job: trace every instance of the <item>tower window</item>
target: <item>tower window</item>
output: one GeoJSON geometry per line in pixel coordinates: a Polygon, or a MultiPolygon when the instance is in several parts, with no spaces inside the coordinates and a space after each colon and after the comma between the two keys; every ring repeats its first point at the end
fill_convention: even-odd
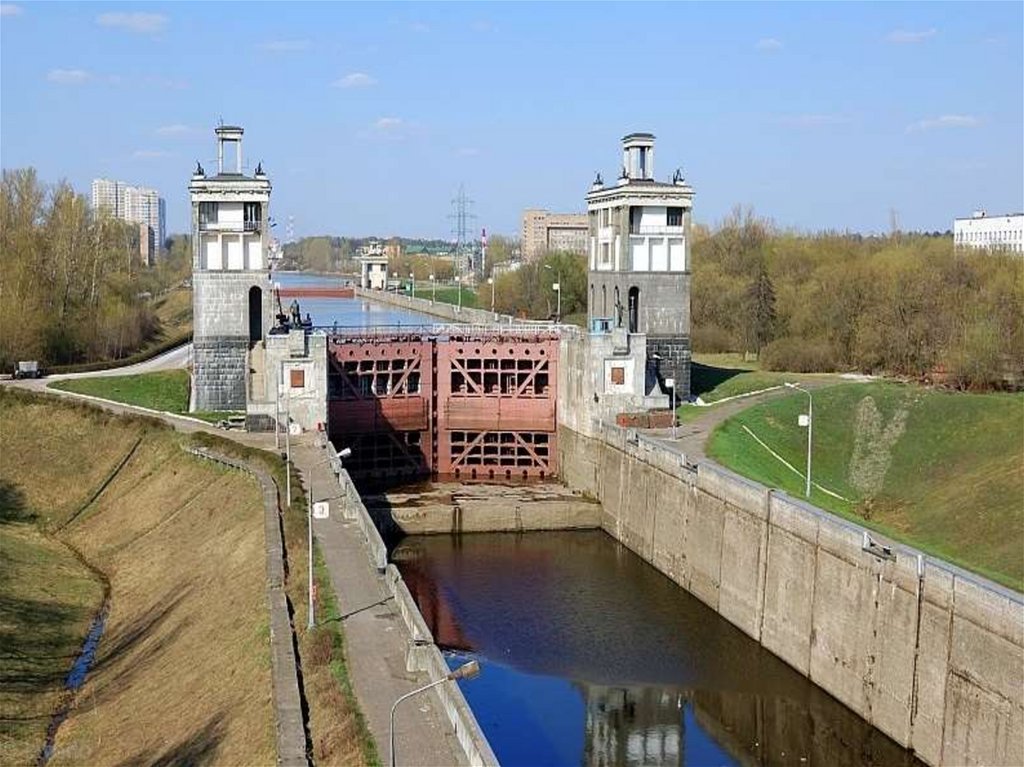
{"type": "Polygon", "coordinates": [[[261,204],[258,202],[245,202],[243,211],[244,215],[244,229],[247,231],[254,231],[259,230],[261,223],[261,204]]]}
{"type": "Polygon", "coordinates": [[[681,227],[683,224],[683,211],[682,207],[667,207],[667,226],[672,227],[681,227]]]}
{"type": "Polygon", "coordinates": [[[217,202],[199,202],[199,218],[200,226],[204,227],[209,224],[217,224],[217,202]]]}

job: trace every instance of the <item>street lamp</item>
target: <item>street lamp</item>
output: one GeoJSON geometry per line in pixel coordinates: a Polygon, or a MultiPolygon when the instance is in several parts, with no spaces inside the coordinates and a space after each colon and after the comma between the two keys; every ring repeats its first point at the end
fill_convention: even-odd
{"type": "Polygon", "coordinates": [[[492,315],[495,311],[495,281],[493,276],[488,278],[488,283],[492,287],[491,294],[491,309],[492,315]]]}
{"type": "MultiPolygon", "coordinates": [[[[309,477],[310,491],[307,505],[308,549],[308,613],[307,630],[312,630],[315,625],[314,616],[315,612],[314,605],[314,579],[313,556],[313,512],[315,504],[315,497],[313,479],[313,469],[332,461],[329,454],[326,460],[313,464],[309,469],[309,477]]],[[[337,454],[340,459],[349,457],[352,452],[350,448],[345,448],[337,454]]]]}
{"type": "Polygon", "coordinates": [[[798,418],[798,422],[800,426],[806,426],[808,435],[807,440],[807,467],[806,474],[805,495],[809,500],[811,493],[812,439],[813,419],[813,399],[810,391],[801,387],[798,383],[785,382],[785,386],[807,394],[809,401],[807,414],[800,414],[798,418]]]}
{"type": "Polygon", "coordinates": [[[432,272],[429,276],[429,280],[431,285],[431,304],[435,303],[436,289],[436,285],[435,276],[432,272]]]}
{"type": "Polygon", "coordinates": [[[412,299],[415,299],[415,277],[414,272],[410,272],[411,294],[412,299]]]}
{"type": "Polygon", "coordinates": [[[397,699],[391,708],[389,730],[390,756],[390,767],[396,767],[396,759],[394,729],[395,712],[398,705],[405,700],[445,682],[461,679],[472,679],[480,675],[480,665],[475,659],[464,664],[455,670],[450,672],[442,678],[403,695],[397,699]]]}
{"type": "Polygon", "coordinates": [[[560,274],[560,270],[556,271],[549,265],[545,263],[544,268],[555,272],[557,281],[552,285],[552,289],[556,291],[557,295],[556,322],[560,322],[561,308],[561,295],[560,274]]]}
{"type": "Polygon", "coordinates": [[[458,293],[458,311],[461,311],[462,299],[462,294],[461,277],[457,275],[454,277],[458,293]]]}

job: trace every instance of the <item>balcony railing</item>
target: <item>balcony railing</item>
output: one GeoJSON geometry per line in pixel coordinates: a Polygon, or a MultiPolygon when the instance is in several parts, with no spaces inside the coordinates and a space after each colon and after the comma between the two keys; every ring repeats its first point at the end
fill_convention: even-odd
{"type": "Polygon", "coordinates": [[[630,235],[637,236],[652,236],[681,235],[685,234],[683,225],[676,226],[633,226],[630,230],[630,235]]]}
{"type": "Polygon", "coordinates": [[[200,220],[199,225],[200,231],[213,231],[236,232],[240,231],[249,232],[259,232],[262,227],[262,222],[258,220],[247,220],[243,222],[220,222],[216,221],[200,220]]]}

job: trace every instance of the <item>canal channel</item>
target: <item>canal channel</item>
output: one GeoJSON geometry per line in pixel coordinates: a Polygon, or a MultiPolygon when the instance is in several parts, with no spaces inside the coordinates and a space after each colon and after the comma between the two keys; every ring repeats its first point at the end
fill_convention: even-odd
{"type": "MultiPolygon", "coordinates": [[[[507,767],[554,765],[764,765],[909,766],[922,764],[909,753],[600,530],[552,532],[450,534],[389,538],[390,552],[451,668],[473,657],[484,667],[480,677],[461,686],[500,762],[507,767]]],[[[433,318],[356,299],[301,299],[301,311],[311,313],[316,326],[359,327],[433,324],[433,318]]],[[[338,285],[338,279],[275,273],[281,285],[338,285]]]]}

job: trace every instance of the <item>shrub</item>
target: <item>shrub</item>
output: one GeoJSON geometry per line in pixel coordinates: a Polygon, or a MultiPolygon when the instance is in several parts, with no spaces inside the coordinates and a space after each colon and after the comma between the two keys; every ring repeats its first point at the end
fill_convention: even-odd
{"type": "Polygon", "coordinates": [[[769,370],[807,373],[816,372],[830,372],[836,370],[836,353],[828,342],[821,340],[806,340],[791,337],[776,340],[765,347],[762,351],[760,357],[762,368],[769,370]]]}
{"type": "Polygon", "coordinates": [[[737,350],[738,346],[735,342],[733,336],[728,330],[716,325],[693,328],[692,336],[693,350],[699,353],[723,353],[737,350]]]}

